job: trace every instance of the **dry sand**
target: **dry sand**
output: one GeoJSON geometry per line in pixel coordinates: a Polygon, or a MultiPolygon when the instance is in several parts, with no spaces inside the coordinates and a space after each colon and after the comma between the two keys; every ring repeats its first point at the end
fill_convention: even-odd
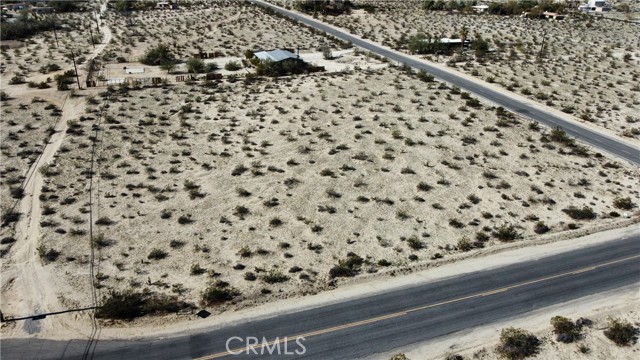
{"type": "MultiPolygon", "coordinates": [[[[357,71],[350,74],[318,75],[254,83],[223,83],[212,89],[188,85],[134,91],[111,97],[98,142],[94,219],[104,219],[93,231],[105,237],[98,254],[99,288],[104,295],[109,289],[145,288],[168,293],[180,287],[184,299],[197,304],[200,293],[212,280],[223,280],[242,291],[240,302],[250,303],[326,289],[329,269],[353,251],[367,260],[362,273],[458,253],[458,241],[466,235],[473,243],[479,231],[489,236],[501,225],[512,224],[524,241],[537,236],[532,229],[541,220],[557,233],[571,226],[587,228],[596,224],[613,224],[618,220],[608,217],[614,198],[630,196],[637,202],[638,194],[633,188],[638,171],[603,157],[560,154],[561,146],[540,143],[541,130],[533,132],[524,121],[499,122],[493,109],[460,110],[461,100],[444,86],[428,85],[393,68],[373,71],[357,71]],[[598,221],[573,221],[561,210],[571,205],[592,207],[599,217],[598,221]],[[291,279],[279,284],[265,284],[260,277],[272,271],[286,275],[291,279]],[[147,257],[154,248],[167,252],[167,258],[155,261],[147,257]],[[203,275],[189,275],[194,264],[206,270],[203,275]],[[256,282],[244,280],[248,271],[259,278],[256,282]],[[238,207],[246,207],[250,213],[243,216],[238,207]],[[243,196],[239,187],[251,194],[243,196]],[[187,191],[189,181],[195,190],[187,191]]],[[[64,295],[66,302],[80,306],[87,303],[88,219],[87,173],[89,165],[91,128],[99,116],[90,110],[71,126],[65,144],[68,151],[57,155],[53,166],[61,175],[45,178],[43,204],[50,214],[43,217],[42,246],[61,252],[59,259],[47,265],[78,289],[64,295]]],[[[490,246],[498,241],[489,239],[477,245],[490,246]]]]}

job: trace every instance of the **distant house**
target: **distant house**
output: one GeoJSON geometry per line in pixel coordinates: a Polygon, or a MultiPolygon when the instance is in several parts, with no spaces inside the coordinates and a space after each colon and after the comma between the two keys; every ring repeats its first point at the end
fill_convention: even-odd
{"type": "Polygon", "coordinates": [[[605,0],[588,0],[588,3],[579,6],[579,10],[583,11],[584,12],[595,12],[610,11],[611,7],[605,0]]]}
{"type": "Polygon", "coordinates": [[[463,46],[462,39],[458,38],[440,38],[440,43],[449,48],[459,47],[461,46],[467,48],[471,45],[471,40],[467,39],[465,39],[464,44],[463,46]]]}
{"type": "Polygon", "coordinates": [[[171,4],[167,1],[161,1],[157,3],[156,4],[156,9],[163,9],[161,10],[168,9],[173,9],[172,4],[171,4]]]}
{"type": "Polygon", "coordinates": [[[262,61],[271,61],[275,62],[294,61],[298,61],[302,62],[303,60],[297,55],[287,50],[279,49],[268,51],[263,51],[255,52],[254,55],[257,58],[262,61]]]}
{"type": "Polygon", "coordinates": [[[472,6],[473,11],[477,13],[481,13],[486,12],[489,7],[488,5],[483,4],[481,5],[476,5],[472,6]]]}

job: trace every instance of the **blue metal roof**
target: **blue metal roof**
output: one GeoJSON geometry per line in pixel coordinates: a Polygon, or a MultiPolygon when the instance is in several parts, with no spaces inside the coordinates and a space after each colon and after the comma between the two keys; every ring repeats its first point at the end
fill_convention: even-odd
{"type": "Polygon", "coordinates": [[[262,51],[254,53],[255,56],[261,60],[268,60],[276,62],[292,58],[293,59],[298,59],[298,56],[286,50],[277,49],[270,51],[262,51]]]}

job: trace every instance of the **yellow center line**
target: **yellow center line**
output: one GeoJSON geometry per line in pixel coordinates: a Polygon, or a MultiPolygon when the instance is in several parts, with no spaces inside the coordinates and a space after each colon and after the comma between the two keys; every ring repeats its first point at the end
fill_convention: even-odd
{"type": "Polygon", "coordinates": [[[363,320],[332,327],[292,336],[288,336],[281,339],[255,345],[232,349],[222,352],[194,359],[195,360],[207,360],[219,358],[236,353],[242,352],[273,345],[282,342],[286,342],[286,339],[306,337],[307,338],[346,329],[365,325],[389,319],[403,316],[410,313],[475,298],[493,295],[499,293],[505,292],[512,289],[543,282],[559,278],[595,270],[599,268],[640,257],[640,255],[636,255],[620,259],[611,261],[597,265],[558,274],[524,282],[509,286],[449,300],[427,305],[389,314],[363,320]]]}

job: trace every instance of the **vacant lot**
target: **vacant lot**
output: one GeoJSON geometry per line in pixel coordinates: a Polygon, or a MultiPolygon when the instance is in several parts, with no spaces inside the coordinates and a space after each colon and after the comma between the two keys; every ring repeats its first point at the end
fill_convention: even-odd
{"type": "MultiPolygon", "coordinates": [[[[481,58],[476,58],[471,50],[449,56],[427,57],[435,61],[444,62],[458,69],[573,115],[580,120],[608,129],[617,134],[637,139],[640,135],[639,117],[640,95],[640,43],[636,34],[640,31],[639,24],[588,17],[571,17],[563,21],[534,20],[518,17],[426,11],[422,7],[422,1],[356,1],[355,4],[374,4],[374,11],[356,10],[347,15],[331,16],[318,15],[319,19],[339,26],[352,33],[402,51],[408,51],[409,40],[417,34],[429,34],[436,38],[459,38],[461,29],[466,27],[468,40],[480,37],[488,41],[491,52],[481,58]],[[538,58],[544,42],[542,57],[538,58]]],[[[283,4],[291,2],[275,2],[283,4]]]]}
{"type": "Polygon", "coordinates": [[[53,128],[60,115],[59,107],[37,97],[25,97],[20,99],[10,98],[2,101],[2,114],[0,118],[0,177],[1,181],[0,192],[0,202],[2,206],[2,227],[0,231],[1,243],[0,252],[3,257],[15,241],[13,229],[14,224],[17,219],[17,211],[15,206],[19,200],[23,198],[24,194],[22,186],[28,169],[39,155],[53,132],[53,128]]]}
{"type": "MultiPolygon", "coordinates": [[[[77,13],[63,13],[55,15],[55,22],[61,27],[56,31],[45,31],[28,38],[17,41],[10,41],[11,48],[4,50],[0,53],[0,60],[3,70],[1,81],[2,89],[10,93],[15,84],[32,82],[31,86],[43,88],[49,87],[56,88],[54,77],[64,70],[73,69],[72,54],[75,58],[77,66],[83,64],[87,56],[93,50],[92,41],[93,35],[93,45],[102,42],[102,34],[96,30],[96,23],[92,13],[88,12],[79,12],[77,13]]],[[[45,15],[52,18],[54,15],[45,15]]]]}
{"type": "Polygon", "coordinates": [[[179,10],[172,11],[154,10],[133,12],[126,17],[112,11],[105,17],[114,32],[114,39],[103,58],[112,61],[136,61],[148,47],[161,43],[169,45],[174,55],[183,60],[201,52],[208,53],[218,52],[217,56],[244,56],[245,50],[255,50],[281,48],[299,48],[303,50],[316,50],[324,44],[331,44],[332,40],[319,33],[296,25],[282,18],[267,14],[262,10],[248,3],[233,1],[201,1],[187,4],[179,10]]]}
{"type": "Polygon", "coordinates": [[[148,288],[154,291],[181,294],[188,302],[199,303],[203,289],[214,281],[238,289],[234,300],[245,305],[274,298],[320,291],[332,278],[352,276],[412,264],[424,264],[452,254],[505,241],[524,241],[539,234],[610,223],[626,210],[615,208],[638,202],[637,171],[573,144],[558,131],[550,132],[497,109],[484,106],[466,94],[436,82],[425,82],[397,67],[377,70],[252,82],[224,82],[215,86],[185,85],[140,90],[122,89],[89,100],[87,113],[69,126],[64,152],[59,152],[43,190],[42,251],[55,257],[45,258],[46,266],[80,290],[63,296],[70,302],[86,303],[86,265],[90,257],[88,180],[93,173],[93,226],[97,268],[95,284],[101,291],[148,288]],[[107,104],[103,118],[98,114],[98,104],[107,104]],[[92,138],[97,138],[92,172],[92,138]]]}

